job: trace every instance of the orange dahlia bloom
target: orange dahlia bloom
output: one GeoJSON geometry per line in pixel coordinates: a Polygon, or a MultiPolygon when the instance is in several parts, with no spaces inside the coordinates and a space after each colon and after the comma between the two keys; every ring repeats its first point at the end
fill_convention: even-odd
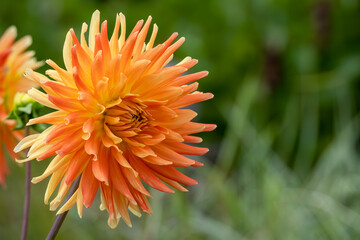
{"type": "Polygon", "coordinates": [[[40,134],[34,134],[23,139],[16,148],[17,152],[31,146],[27,158],[18,162],[23,162],[36,159],[40,161],[51,156],[55,156],[43,174],[31,181],[36,183],[51,175],[45,194],[46,205],[58,184],[58,194],[50,203],[50,210],[57,209],[76,177],[81,177],[79,188],[57,213],[67,211],[76,203],[81,218],[83,206],[90,207],[99,188],[101,195],[101,207],[109,212],[109,227],[116,227],[121,217],[131,227],[128,209],[140,217],[142,211],[152,213],[148,201],[149,193],[143,185],[142,181],[151,187],[164,192],[174,192],[170,187],[183,191],[187,191],[182,185],[192,185],[198,183],[174,168],[178,167],[201,166],[202,164],[182,155],[202,155],[208,152],[207,148],[195,147],[184,143],[199,143],[202,139],[191,134],[213,130],[216,125],[190,122],[197,114],[192,110],[183,108],[189,105],[212,98],[212,94],[195,91],[199,84],[195,81],[208,75],[207,71],[182,75],[199,61],[187,57],[175,66],[167,66],[173,54],[184,43],[184,37],[173,43],[178,34],[174,33],[170,38],[153,48],[158,29],[155,24],[150,39],[145,43],[151,20],[150,16],[144,25],[143,20],[139,21],[126,39],[125,17],[121,13],[116,16],[116,24],[110,40],[108,39],[107,22],[103,22],[99,33],[100,12],[95,10],[91,19],[88,44],[84,36],[88,24],[83,24],[79,41],[72,28],[67,34],[63,50],[65,69],[61,68],[51,60],[46,61],[53,69],[46,72],[53,80],[30,70],[26,72],[27,77],[40,84],[46,93],[33,89],[27,92],[33,99],[57,111],[29,121],[29,125],[39,123],[47,123],[53,125],[40,134]],[[122,31],[119,37],[119,27],[122,31]]]}
{"type": "Polygon", "coordinates": [[[33,51],[24,52],[26,48],[30,46],[32,41],[31,36],[26,36],[16,42],[15,41],[17,34],[16,28],[12,26],[6,30],[4,34],[0,38],[0,183],[5,185],[5,176],[9,171],[6,162],[3,145],[12,157],[15,158],[15,154],[13,149],[17,142],[16,138],[22,138],[20,133],[10,131],[15,127],[16,123],[14,120],[6,120],[6,118],[12,110],[14,97],[17,92],[24,92],[36,85],[34,82],[26,80],[23,76],[24,70],[28,68],[34,69],[38,67],[40,63],[36,62],[33,51]]]}

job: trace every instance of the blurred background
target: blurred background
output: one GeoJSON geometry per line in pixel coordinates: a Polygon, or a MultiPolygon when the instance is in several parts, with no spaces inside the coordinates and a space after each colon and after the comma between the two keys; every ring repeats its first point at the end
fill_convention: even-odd
{"type": "MultiPolygon", "coordinates": [[[[107,213],[98,211],[99,198],[80,220],[75,209],[71,210],[56,239],[258,239],[360,239],[360,46],[360,2],[356,0],[307,0],[297,1],[275,0],[209,0],[205,1],[183,0],[131,1],[97,0],[0,0],[0,35],[10,25],[17,25],[19,36],[31,34],[33,38],[31,49],[36,51],[38,60],[52,59],[62,65],[62,47],[66,32],[73,26],[78,35],[83,21],[89,23],[93,10],[100,9],[102,21],[107,19],[112,30],[116,13],[122,12],[127,16],[128,30],[139,20],[151,15],[160,28],[156,43],[160,43],[175,31],[188,39],[175,56],[175,62],[189,56],[199,59],[199,63],[192,71],[208,70],[211,74],[200,82],[200,91],[215,93],[215,99],[196,105],[199,122],[217,123],[218,127],[214,132],[200,134],[204,139],[202,146],[209,147],[211,151],[199,160],[205,163],[205,167],[181,170],[199,181],[198,185],[189,188],[190,193],[165,194],[151,190],[153,197],[150,201],[154,211],[152,216],[132,217],[134,227],[128,228],[123,222],[113,231],[107,225],[107,213]]],[[[7,189],[0,188],[0,239],[19,239],[22,218],[24,189],[24,169],[9,161],[11,173],[7,178],[7,189]]],[[[54,220],[54,215],[42,201],[47,180],[32,186],[29,239],[44,239],[54,220]]],[[[40,175],[48,162],[33,163],[33,176],[40,175]]],[[[49,67],[45,66],[38,70],[43,73],[49,67]]]]}

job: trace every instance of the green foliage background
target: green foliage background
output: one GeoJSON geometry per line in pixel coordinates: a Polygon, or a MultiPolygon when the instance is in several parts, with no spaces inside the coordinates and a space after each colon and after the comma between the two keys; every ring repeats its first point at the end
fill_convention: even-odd
{"type": "MultiPolygon", "coordinates": [[[[166,39],[171,33],[176,31],[187,40],[177,53],[176,60],[191,56],[200,60],[193,71],[208,70],[211,74],[200,82],[200,90],[215,93],[215,99],[196,106],[200,122],[215,123],[219,126],[214,132],[200,134],[204,139],[202,145],[210,148],[211,152],[199,160],[206,164],[201,168],[183,170],[188,174],[199,181],[198,185],[189,188],[189,193],[164,194],[154,190],[151,201],[154,211],[152,216],[145,215],[139,219],[133,216],[133,228],[127,228],[123,222],[113,231],[106,225],[107,214],[98,210],[99,202],[95,202],[91,208],[86,210],[81,220],[72,209],[59,234],[58,239],[345,239],[360,239],[360,128],[360,93],[360,3],[356,0],[304,0],[300,1],[272,0],[209,0],[205,1],[183,0],[130,1],[102,0],[53,0],[0,0],[0,34],[10,25],[16,25],[20,36],[30,34],[34,37],[31,49],[35,50],[39,60],[51,59],[62,64],[62,45],[67,31],[72,27],[79,33],[82,22],[89,22],[93,11],[99,8],[103,20],[107,19],[110,27],[114,24],[116,13],[122,11],[126,16],[129,29],[139,20],[151,15],[160,28],[157,43],[166,39]]],[[[9,161],[11,171],[6,189],[0,189],[0,239],[19,239],[22,215],[24,188],[24,169],[9,161]]],[[[55,215],[42,202],[47,181],[32,186],[29,239],[44,239],[52,224],[55,215]]],[[[33,162],[33,176],[40,175],[48,162],[33,162]]],[[[49,67],[45,66],[38,71],[43,72],[49,67]]]]}

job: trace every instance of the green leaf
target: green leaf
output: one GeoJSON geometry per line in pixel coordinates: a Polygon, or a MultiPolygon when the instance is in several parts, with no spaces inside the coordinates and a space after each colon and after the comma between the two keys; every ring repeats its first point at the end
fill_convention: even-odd
{"type": "Polygon", "coordinates": [[[29,115],[30,115],[32,111],[33,103],[31,103],[27,104],[27,105],[23,107],[19,107],[18,110],[23,112],[29,115]]]}

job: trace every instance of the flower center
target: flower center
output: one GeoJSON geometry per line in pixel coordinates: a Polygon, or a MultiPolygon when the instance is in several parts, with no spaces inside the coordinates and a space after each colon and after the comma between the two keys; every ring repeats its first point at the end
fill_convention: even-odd
{"type": "Polygon", "coordinates": [[[119,104],[106,110],[105,115],[105,123],[114,134],[115,135],[122,138],[125,137],[129,137],[137,135],[141,131],[149,125],[149,123],[152,119],[150,114],[146,110],[146,105],[137,102],[126,100],[124,100],[119,104]]]}

